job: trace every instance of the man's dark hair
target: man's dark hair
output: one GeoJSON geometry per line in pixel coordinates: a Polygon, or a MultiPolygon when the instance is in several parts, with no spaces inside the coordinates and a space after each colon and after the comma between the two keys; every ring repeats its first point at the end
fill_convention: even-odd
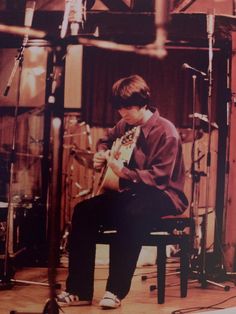
{"type": "Polygon", "coordinates": [[[112,91],[111,101],[112,105],[117,109],[129,107],[133,106],[137,106],[142,107],[146,105],[149,105],[150,95],[150,90],[147,84],[143,78],[141,76],[137,75],[130,75],[132,76],[122,78],[113,84],[112,91]]]}

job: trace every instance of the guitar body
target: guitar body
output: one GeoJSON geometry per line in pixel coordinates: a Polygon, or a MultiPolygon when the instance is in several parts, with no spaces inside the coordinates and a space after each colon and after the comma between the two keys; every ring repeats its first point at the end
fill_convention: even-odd
{"type": "MultiPolygon", "coordinates": [[[[134,148],[136,145],[137,140],[140,133],[140,127],[134,127],[134,128],[126,132],[122,137],[117,139],[113,144],[111,150],[110,159],[114,158],[121,161],[125,164],[129,164],[134,148]]],[[[102,172],[99,182],[97,192],[94,194],[97,195],[104,193],[107,190],[119,190],[119,178],[113,171],[109,166],[105,166],[102,172]]]]}

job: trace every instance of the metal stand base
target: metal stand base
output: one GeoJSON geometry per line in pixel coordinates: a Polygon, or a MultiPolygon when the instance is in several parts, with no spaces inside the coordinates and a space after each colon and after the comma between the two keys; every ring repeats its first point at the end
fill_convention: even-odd
{"type": "MultiPolygon", "coordinates": [[[[48,287],[51,286],[47,283],[33,281],[21,280],[12,279],[8,280],[1,279],[0,282],[0,290],[6,290],[11,289],[14,285],[16,283],[24,284],[35,285],[48,287]]],[[[61,284],[56,283],[55,285],[55,289],[59,289],[61,288],[61,284]]]]}
{"type": "Polygon", "coordinates": [[[13,311],[15,310],[10,311],[10,314],[59,314],[60,309],[63,312],[61,308],[54,299],[48,299],[44,307],[42,312],[23,312],[13,311]]]}
{"type": "MultiPolygon", "coordinates": [[[[193,280],[189,280],[188,282],[190,283],[194,283],[196,282],[200,283],[201,287],[201,288],[205,289],[209,286],[207,285],[212,285],[223,289],[224,291],[228,291],[230,290],[230,286],[229,285],[225,285],[211,279],[209,279],[210,276],[205,273],[206,274],[201,274],[200,272],[192,270],[190,270],[190,277],[192,273],[193,280]]],[[[221,278],[223,275],[225,279],[226,273],[222,270],[217,272],[218,278],[221,278]],[[224,272],[224,274],[221,273],[224,272]]],[[[213,273],[211,277],[214,277],[213,273]]],[[[216,276],[215,277],[216,279],[216,276]]]]}
{"type": "Polygon", "coordinates": [[[224,291],[228,291],[230,290],[230,286],[229,285],[225,285],[212,281],[207,279],[203,282],[202,283],[199,279],[195,279],[193,280],[189,280],[188,283],[195,283],[197,282],[201,284],[201,288],[206,289],[208,286],[208,284],[216,286],[223,289],[224,291]]]}

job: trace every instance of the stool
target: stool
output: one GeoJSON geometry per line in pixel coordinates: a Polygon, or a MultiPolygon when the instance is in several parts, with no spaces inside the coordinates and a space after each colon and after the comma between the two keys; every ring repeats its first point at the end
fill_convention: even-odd
{"type": "MultiPolygon", "coordinates": [[[[186,297],[187,295],[188,272],[189,266],[189,237],[190,218],[183,215],[178,216],[168,216],[162,217],[160,221],[158,222],[158,226],[154,226],[148,235],[144,238],[143,245],[152,246],[156,246],[158,251],[157,258],[157,288],[158,286],[157,300],[158,304],[163,304],[165,301],[165,291],[166,269],[166,245],[179,245],[180,261],[180,297],[186,297]]],[[[98,235],[97,239],[97,243],[102,244],[110,244],[116,235],[116,229],[105,229],[101,228],[98,235]]]]}

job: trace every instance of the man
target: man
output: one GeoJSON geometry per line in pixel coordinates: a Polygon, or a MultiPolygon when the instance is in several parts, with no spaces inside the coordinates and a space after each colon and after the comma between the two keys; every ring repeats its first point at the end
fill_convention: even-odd
{"type": "Polygon", "coordinates": [[[98,151],[94,156],[94,167],[98,170],[102,169],[105,164],[111,169],[118,183],[118,190],[107,190],[103,193],[80,203],[75,207],[72,220],[72,231],[70,236],[69,255],[69,273],[66,283],[66,291],[57,296],[57,300],[60,304],[73,305],[92,305],[95,257],[96,236],[100,226],[117,228],[116,240],[111,244],[110,251],[109,277],[107,281],[105,294],[99,305],[103,308],[117,308],[130,290],[131,282],[144,237],[151,229],[154,220],[155,224],[163,216],[180,214],[187,208],[188,202],[183,192],[185,174],[180,137],[176,129],[172,123],[160,116],[158,111],[153,109],[149,106],[150,94],[149,88],[143,78],[137,75],[122,78],[113,85],[111,101],[121,116],[121,120],[111,129],[103,139],[99,140],[97,147],[98,151]],[[133,127],[137,127],[140,131],[132,150],[130,162],[126,163],[119,156],[120,145],[111,151],[112,144],[115,140],[123,137],[127,134],[133,134],[133,127]]]}

